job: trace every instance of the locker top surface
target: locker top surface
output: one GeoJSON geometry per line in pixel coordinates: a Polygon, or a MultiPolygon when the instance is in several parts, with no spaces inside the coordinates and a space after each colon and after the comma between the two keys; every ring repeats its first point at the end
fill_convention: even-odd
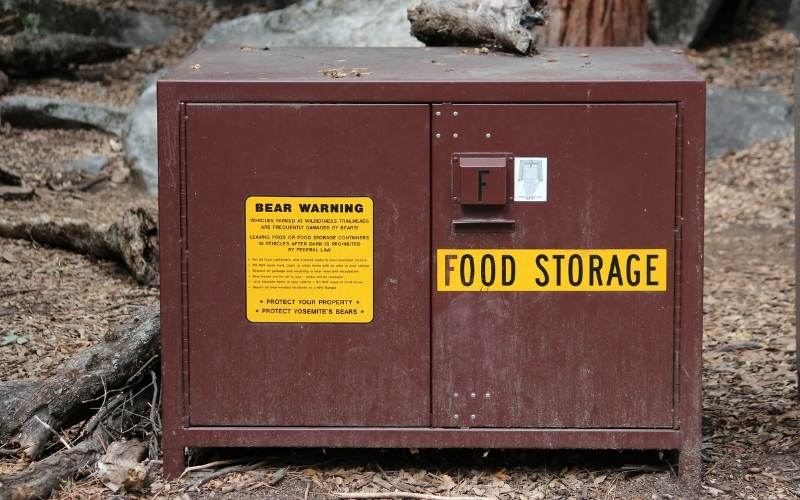
{"type": "Polygon", "coordinates": [[[506,83],[523,82],[629,82],[633,83],[656,82],[682,82],[703,83],[703,78],[688,60],[682,49],[652,47],[548,48],[533,56],[520,56],[497,52],[481,53],[471,48],[452,47],[384,48],[271,48],[267,50],[256,48],[203,48],[194,53],[162,78],[160,83],[177,82],[316,82],[334,85],[411,82],[423,83],[456,82],[506,83]],[[335,77],[326,70],[340,69],[343,76],[335,77]]]}

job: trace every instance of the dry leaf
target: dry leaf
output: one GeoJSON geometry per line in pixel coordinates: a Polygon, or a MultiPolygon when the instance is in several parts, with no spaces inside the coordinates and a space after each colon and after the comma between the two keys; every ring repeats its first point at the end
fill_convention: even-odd
{"type": "Polygon", "coordinates": [[[142,463],[147,447],[144,443],[136,439],[125,441],[116,441],[110,444],[105,453],[97,463],[97,478],[114,493],[122,492],[139,491],[144,489],[147,478],[148,467],[142,463]]]}

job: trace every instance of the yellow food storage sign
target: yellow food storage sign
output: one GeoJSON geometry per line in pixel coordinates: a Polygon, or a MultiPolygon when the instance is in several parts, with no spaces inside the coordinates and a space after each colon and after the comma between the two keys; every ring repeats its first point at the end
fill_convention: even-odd
{"type": "Polygon", "coordinates": [[[373,316],[373,203],[369,197],[287,197],[251,196],[245,200],[246,262],[246,318],[252,322],[347,323],[369,323],[373,316]]]}
{"type": "Polygon", "coordinates": [[[557,292],[562,291],[585,292],[598,292],[667,291],[667,249],[437,249],[437,290],[441,292],[514,292],[557,292]]]}

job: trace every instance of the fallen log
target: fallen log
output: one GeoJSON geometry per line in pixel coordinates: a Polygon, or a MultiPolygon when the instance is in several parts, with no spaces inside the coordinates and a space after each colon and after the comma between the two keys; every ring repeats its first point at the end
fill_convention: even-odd
{"type": "Polygon", "coordinates": [[[51,376],[44,380],[26,397],[15,402],[16,406],[6,413],[0,413],[0,443],[8,441],[20,448],[21,453],[31,459],[38,458],[51,438],[53,433],[74,423],[74,417],[86,412],[89,406],[106,397],[108,392],[123,387],[134,376],[144,371],[151,363],[155,363],[159,353],[160,324],[158,303],[141,310],[131,321],[112,332],[105,341],[83,351],[65,363],[51,376]]]}
{"type": "Polygon", "coordinates": [[[48,217],[40,217],[27,221],[12,223],[0,221],[0,237],[31,240],[35,242],[92,256],[101,259],[117,261],[125,265],[135,279],[143,285],[154,286],[159,284],[158,262],[159,258],[158,232],[156,218],[148,209],[136,208],[125,213],[120,221],[114,223],[108,228],[91,224],[85,221],[69,219],[53,220],[48,217]]]}
{"type": "Polygon", "coordinates": [[[0,476],[0,500],[11,500],[41,498],[48,498],[52,492],[61,486],[64,480],[74,477],[98,460],[103,449],[101,439],[97,436],[93,436],[73,447],[63,449],[41,461],[30,465],[23,471],[12,476],[0,476]]]}
{"type": "MultiPolygon", "coordinates": [[[[41,386],[41,381],[37,379],[24,379],[22,380],[13,380],[0,382],[0,415],[10,415],[41,386]]],[[[0,424],[0,436],[4,434],[4,429],[0,424]]],[[[0,439],[0,444],[2,444],[3,439],[0,439]]],[[[12,429],[11,433],[15,432],[12,429]]]]}
{"type": "Polygon", "coordinates": [[[39,76],[67,71],[76,65],[112,61],[120,58],[130,53],[132,47],[107,39],[70,33],[53,33],[41,35],[26,31],[10,36],[0,37],[0,67],[11,76],[39,76]]]}
{"type": "Polygon", "coordinates": [[[408,18],[411,23],[411,34],[427,45],[495,45],[504,50],[521,54],[534,53],[537,45],[537,35],[532,28],[544,24],[546,12],[540,1],[536,0],[420,0],[408,9],[408,18]]]}

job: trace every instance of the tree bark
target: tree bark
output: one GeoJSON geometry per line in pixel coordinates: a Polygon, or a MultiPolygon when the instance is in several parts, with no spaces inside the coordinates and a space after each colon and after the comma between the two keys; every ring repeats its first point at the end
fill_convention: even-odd
{"type": "MultiPolygon", "coordinates": [[[[13,380],[0,382],[0,415],[10,415],[20,407],[26,399],[30,397],[41,385],[41,381],[37,379],[24,379],[22,380],[13,380]]],[[[0,427],[0,445],[2,445],[4,440],[2,437],[2,427],[0,427]]]]}
{"type": "Polygon", "coordinates": [[[159,285],[159,275],[158,271],[159,251],[156,216],[142,207],[126,212],[120,221],[114,223],[107,229],[78,220],[65,219],[57,221],[44,217],[12,224],[0,221],[0,237],[32,240],[39,243],[88,255],[101,259],[114,260],[124,264],[138,282],[149,287],[159,285]]]}
{"type": "Polygon", "coordinates": [[[47,427],[57,430],[71,423],[71,418],[89,405],[88,400],[98,404],[97,399],[103,397],[105,391],[121,387],[148,362],[157,357],[159,352],[160,326],[158,304],[146,308],[134,317],[131,322],[117,329],[103,342],[87,349],[68,361],[55,373],[44,381],[8,413],[0,413],[0,443],[9,440],[18,445],[29,458],[34,459],[40,456],[52,433],[47,427]]]}
{"type": "Polygon", "coordinates": [[[94,436],[68,449],[62,449],[42,461],[32,464],[25,470],[12,476],[0,477],[0,500],[8,500],[48,498],[53,491],[60,487],[65,480],[75,477],[81,470],[96,462],[102,450],[102,444],[98,436],[94,436]]]}
{"type": "Polygon", "coordinates": [[[539,30],[545,32],[542,36],[545,45],[552,46],[632,46],[643,45],[646,38],[648,14],[647,0],[548,0],[549,15],[547,24],[539,30]]]}
{"type": "Polygon", "coordinates": [[[544,14],[539,6],[540,1],[520,0],[418,0],[408,11],[408,17],[411,24],[411,34],[427,45],[495,45],[507,51],[523,54],[534,52],[536,47],[536,41],[533,31],[534,26],[544,23],[544,14]]]}

